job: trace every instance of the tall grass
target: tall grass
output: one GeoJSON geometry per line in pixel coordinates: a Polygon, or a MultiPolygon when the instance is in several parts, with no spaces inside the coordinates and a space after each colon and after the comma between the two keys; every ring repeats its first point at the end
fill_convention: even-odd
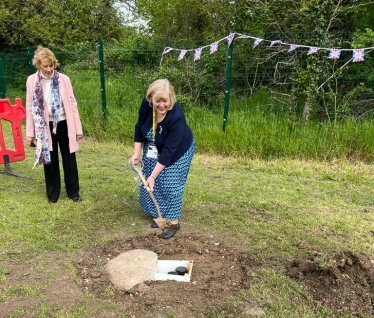
{"type": "MultiPolygon", "coordinates": [[[[361,119],[349,118],[334,122],[303,121],[290,114],[287,108],[275,101],[264,91],[260,90],[248,98],[238,99],[231,97],[227,123],[225,132],[223,132],[223,120],[224,106],[222,100],[217,100],[218,107],[211,109],[189,104],[184,96],[177,96],[182,101],[181,105],[186,115],[187,121],[192,129],[197,143],[197,151],[228,156],[244,156],[261,159],[285,158],[327,160],[338,159],[361,160],[368,162],[374,162],[374,117],[361,119]]],[[[99,140],[130,144],[133,142],[134,126],[136,122],[139,105],[146,92],[150,79],[136,73],[133,67],[120,74],[110,74],[106,76],[106,117],[103,116],[102,94],[98,70],[78,71],[67,67],[63,70],[72,80],[75,95],[77,99],[84,129],[85,136],[99,140]]],[[[16,96],[24,99],[25,91],[13,89],[7,92],[7,96],[13,101],[16,96]]],[[[179,83],[174,83],[177,91],[179,83]]]]}
{"type": "Polygon", "coordinates": [[[374,142],[372,137],[374,132],[374,119],[359,120],[351,117],[334,123],[326,122],[305,121],[296,119],[285,111],[274,112],[270,108],[254,103],[249,99],[232,101],[226,133],[222,133],[221,129],[210,131],[205,130],[201,135],[198,128],[195,133],[203,143],[199,146],[207,150],[211,149],[215,152],[219,152],[225,155],[249,156],[256,158],[269,159],[285,157],[289,158],[326,160],[337,159],[351,159],[372,162],[374,158],[374,142]]]}

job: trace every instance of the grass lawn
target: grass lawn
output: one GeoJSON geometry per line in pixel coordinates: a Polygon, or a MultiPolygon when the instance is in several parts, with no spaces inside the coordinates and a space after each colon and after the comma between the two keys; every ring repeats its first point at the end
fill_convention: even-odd
{"type": "Polygon", "coordinates": [[[83,282],[74,265],[82,252],[126,240],[140,240],[150,234],[150,218],[139,209],[137,183],[128,161],[132,153],[131,145],[100,143],[90,140],[83,140],[77,156],[83,202],[75,203],[68,199],[63,190],[58,204],[52,205],[48,203],[45,193],[42,166],[32,170],[34,149],[26,148],[26,161],[11,163],[12,171],[28,177],[23,179],[0,174],[0,309],[0,317],[208,317],[213,318],[263,316],[272,317],[355,317],[349,309],[339,309],[322,306],[296,281],[288,277],[286,267],[288,263],[313,251],[318,252],[317,262],[323,267],[326,258],[346,250],[374,255],[374,192],[374,167],[360,162],[353,163],[344,161],[322,162],[291,160],[264,161],[225,157],[197,153],[194,158],[184,196],[181,232],[175,238],[187,236],[192,242],[201,236],[217,238],[226,249],[236,250],[250,258],[255,265],[249,287],[232,293],[236,305],[245,302],[260,311],[226,310],[214,303],[204,306],[195,305],[191,294],[192,306],[175,312],[172,304],[151,309],[144,307],[140,316],[127,298],[114,298],[116,291],[109,284],[101,297],[82,288],[83,282]],[[299,248],[302,241],[309,249],[299,248]]]}

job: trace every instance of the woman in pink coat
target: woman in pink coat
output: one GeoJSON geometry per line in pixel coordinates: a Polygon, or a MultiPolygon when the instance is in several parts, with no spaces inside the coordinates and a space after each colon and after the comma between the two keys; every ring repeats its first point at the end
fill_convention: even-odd
{"type": "Polygon", "coordinates": [[[59,146],[61,154],[64,173],[64,179],[67,196],[75,202],[80,202],[78,168],[75,153],[79,147],[78,141],[83,137],[83,133],[76,100],[74,96],[72,86],[69,77],[54,70],[58,65],[58,61],[51,50],[38,46],[33,59],[33,64],[37,69],[36,73],[28,77],[26,85],[27,86],[26,105],[26,140],[28,145],[36,147],[34,167],[43,163],[47,196],[50,203],[57,203],[60,195],[61,187],[61,182],[59,165],[58,146],[59,146]]]}

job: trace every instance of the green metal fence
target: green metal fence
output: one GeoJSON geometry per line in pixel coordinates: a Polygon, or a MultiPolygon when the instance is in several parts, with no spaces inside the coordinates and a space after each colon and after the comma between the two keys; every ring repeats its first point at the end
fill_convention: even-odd
{"type": "MultiPolygon", "coordinates": [[[[191,125],[203,121],[206,126],[222,127],[224,131],[230,123],[230,113],[237,111],[249,111],[254,107],[270,112],[284,112],[302,118],[309,106],[309,117],[323,121],[340,119],[349,116],[361,118],[373,115],[374,85],[373,68],[374,64],[369,52],[363,62],[344,64],[351,59],[348,53],[342,53],[340,60],[329,60],[325,51],[308,58],[305,50],[296,50],[290,53],[285,46],[260,45],[254,49],[249,39],[240,39],[236,37],[230,46],[220,44],[217,53],[209,54],[206,50],[197,62],[191,53],[182,60],[178,60],[177,52],[165,53],[161,67],[160,61],[165,45],[152,40],[138,39],[123,43],[93,43],[51,48],[59,59],[61,71],[66,73],[72,80],[75,94],[81,110],[97,117],[121,116],[126,113],[133,121],[137,115],[136,110],[149,83],[157,78],[168,77],[175,86],[179,100],[191,125]],[[221,114],[214,121],[199,109],[221,114]]],[[[4,79],[5,85],[0,83],[1,93],[12,100],[16,97],[25,98],[25,83],[28,75],[34,71],[31,61],[35,48],[28,47],[22,52],[0,55],[3,62],[4,74],[0,79],[4,79]]],[[[208,44],[215,41],[205,40],[195,43],[178,40],[173,47],[190,49],[208,44]]],[[[276,38],[276,35],[267,35],[268,38],[276,38]]]]}

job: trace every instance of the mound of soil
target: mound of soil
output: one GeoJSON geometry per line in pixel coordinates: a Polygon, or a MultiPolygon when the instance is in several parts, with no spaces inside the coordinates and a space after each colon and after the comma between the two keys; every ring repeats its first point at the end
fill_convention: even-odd
{"type": "Polygon", "coordinates": [[[287,267],[289,277],[302,281],[305,288],[314,298],[320,304],[342,311],[350,312],[352,314],[364,314],[374,316],[374,262],[368,255],[355,253],[351,251],[345,251],[337,253],[334,257],[326,257],[315,251],[312,251],[310,256],[304,258],[294,259],[287,267]]]}
{"type": "MultiPolygon", "coordinates": [[[[191,314],[191,307],[196,312],[204,312],[212,305],[227,312],[230,306],[236,306],[231,302],[226,302],[224,298],[234,296],[239,290],[249,288],[251,275],[254,267],[249,256],[241,252],[231,250],[215,239],[192,237],[179,235],[169,240],[160,239],[157,235],[153,234],[144,237],[136,238],[112,243],[106,246],[91,248],[82,251],[75,265],[78,275],[82,280],[82,286],[100,298],[108,298],[108,287],[111,292],[111,296],[114,300],[122,302],[131,302],[131,311],[136,313],[136,317],[156,317],[160,313],[162,308],[171,308],[174,312],[179,310],[178,317],[183,317],[184,308],[188,308],[191,314]],[[150,281],[139,284],[127,292],[116,290],[103,269],[107,262],[121,253],[136,249],[143,249],[155,252],[160,260],[193,260],[194,262],[190,283],[174,281],[150,281]]],[[[237,315],[242,311],[248,310],[248,308],[235,308],[237,315]]]]}

